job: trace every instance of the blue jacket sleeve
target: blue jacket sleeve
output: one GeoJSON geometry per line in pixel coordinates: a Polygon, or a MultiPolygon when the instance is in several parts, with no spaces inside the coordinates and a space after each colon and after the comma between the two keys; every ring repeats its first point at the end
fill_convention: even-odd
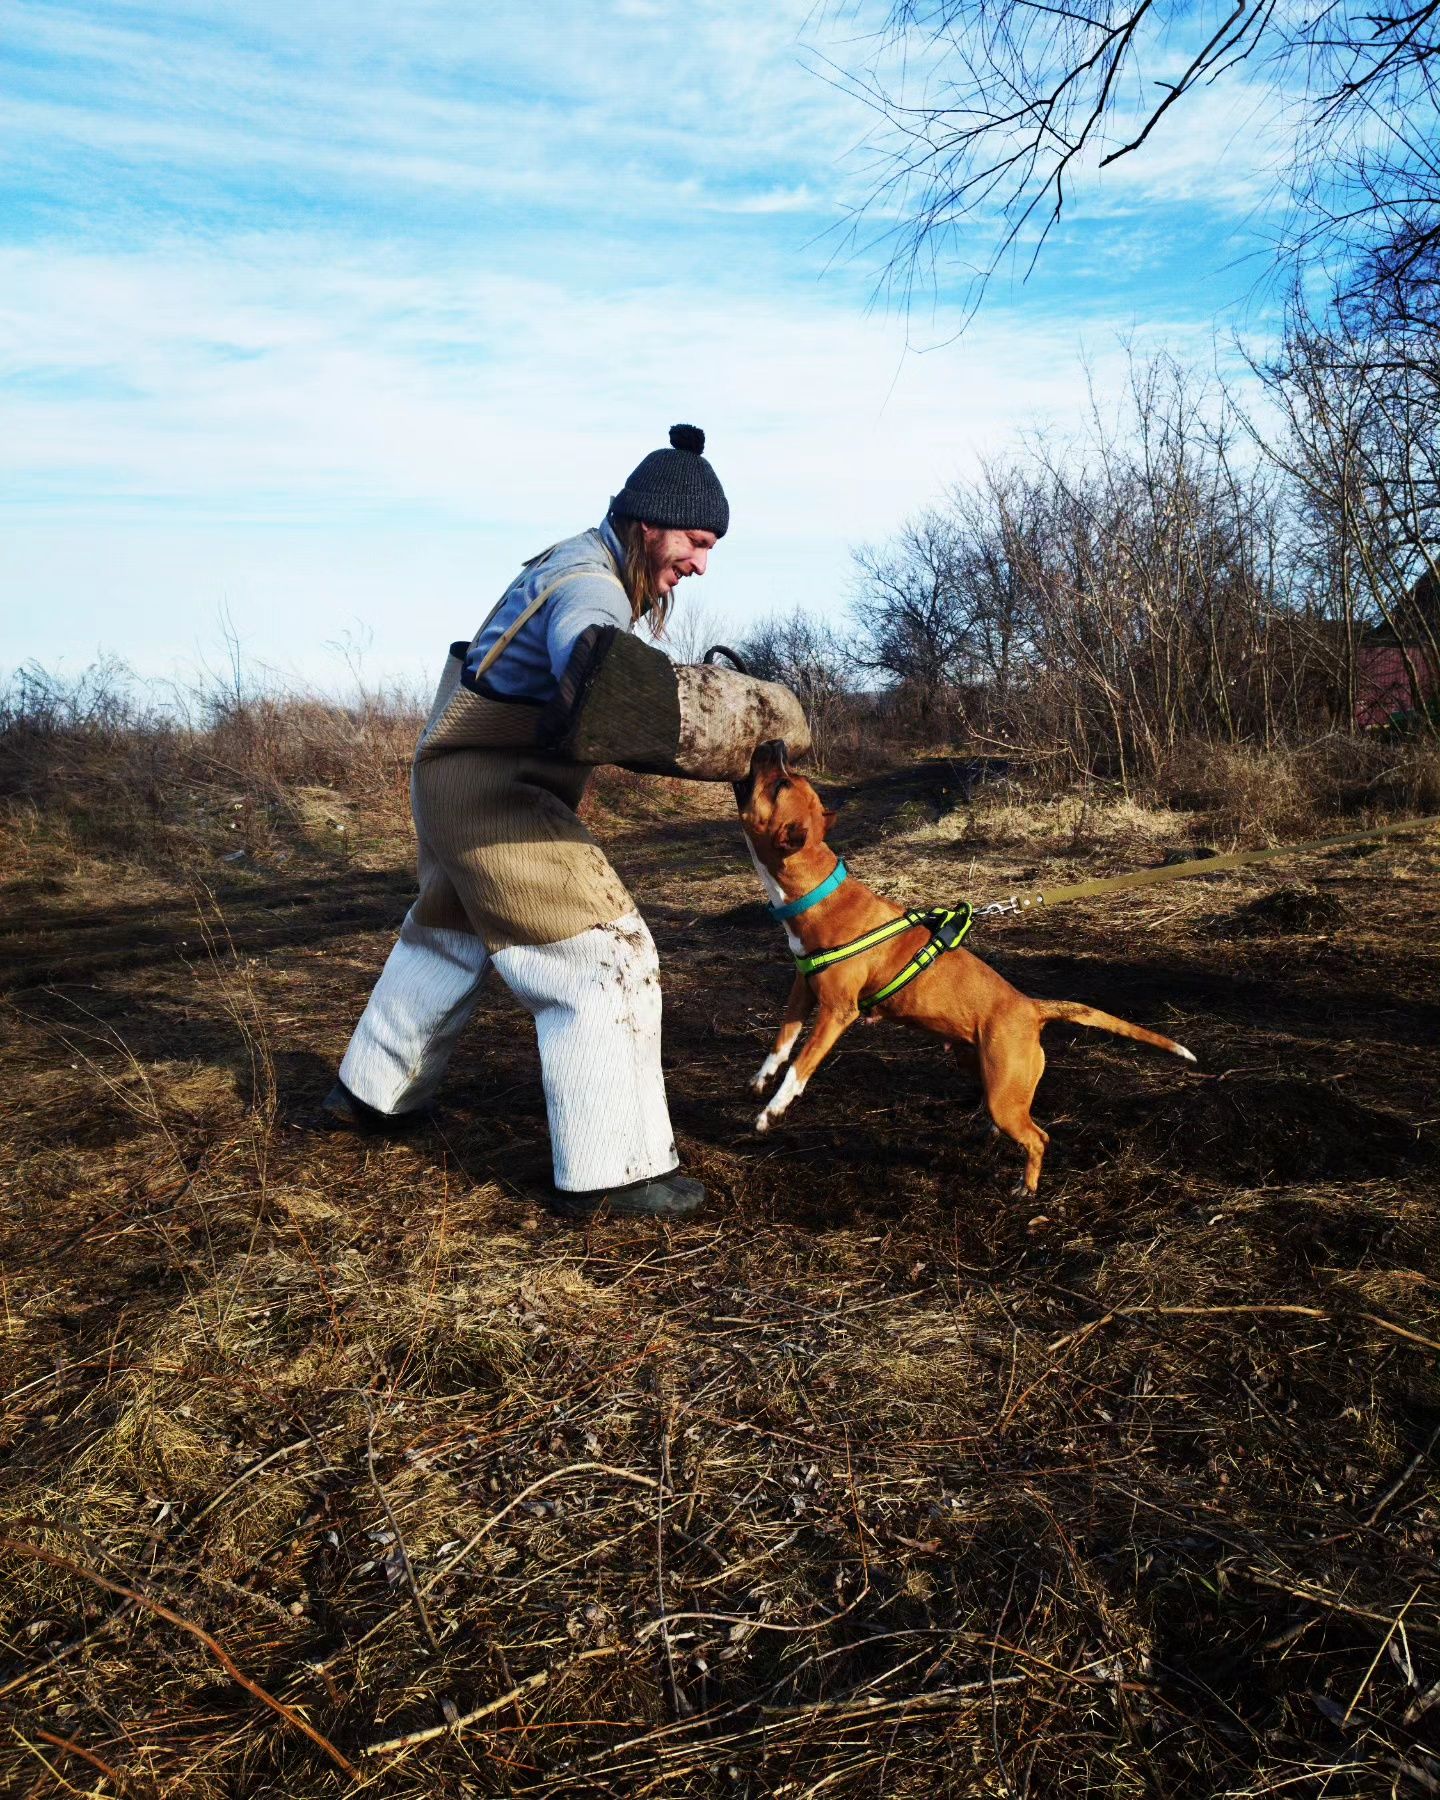
{"type": "Polygon", "coordinates": [[[591,625],[615,626],[628,631],[631,626],[630,605],[623,588],[602,576],[581,571],[559,588],[545,607],[547,647],[552,673],[557,682],[563,675],[577,639],[591,625]]]}

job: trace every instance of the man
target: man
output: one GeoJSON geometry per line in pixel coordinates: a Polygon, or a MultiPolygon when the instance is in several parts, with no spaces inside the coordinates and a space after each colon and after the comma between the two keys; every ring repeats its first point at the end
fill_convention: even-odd
{"type": "Polygon", "coordinates": [[[730,743],[714,744],[714,669],[681,671],[628,636],[647,613],[662,626],[681,580],[704,572],[710,553],[729,526],[729,505],[695,426],[675,426],[669,444],[639,462],[597,528],[553,546],[524,566],[470,645],[456,645],[417,751],[411,792],[419,850],[420,891],[351,1041],[322,1112],[331,1127],[381,1130],[431,1099],[491,965],[536,1020],[554,1165],[549,1207],[568,1217],[589,1217],[599,1210],[680,1220],[696,1213],[705,1198],[701,1184],[680,1174],[661,1073],[661,1002],[656,951],[648,929],[609,862],[575,814],[592,765],[601,761],[719,779],[767,733],[802,749],[809,737],[792,695],[769,684],[746,683],[730,743]],[[688,707],[680,676],[708,682],[703,705],[688,707]]]}

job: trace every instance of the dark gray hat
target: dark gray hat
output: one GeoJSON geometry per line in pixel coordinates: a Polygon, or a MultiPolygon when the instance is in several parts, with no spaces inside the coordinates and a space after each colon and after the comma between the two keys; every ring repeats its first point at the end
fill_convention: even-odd
{"type": "Polygon", "coordinates": [[[729,508],[724,491],[710,463],[703,455],[706,434],[700,428],[687,424],[675,424],[669,431],[670,448],[658,450],[646,456],[630,475],[622,491],[611,500],[610,513],[639,519],[647,524],[685,530],[710,531],[718,538],[725,536],[729,521],[729,508]]]}

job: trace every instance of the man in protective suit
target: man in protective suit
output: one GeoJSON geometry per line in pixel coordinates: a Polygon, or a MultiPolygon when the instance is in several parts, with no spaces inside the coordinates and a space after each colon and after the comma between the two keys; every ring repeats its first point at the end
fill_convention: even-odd
{"type": "Polygon", "coordinates": [[[454,645],[416,752],[412,781],[420,888],[321,1109],[325,1124],[350,1131],[383,1130],[427,1105],[492,966],[536,1020],[554,1168],[554,1187],[543,1199],[561,1215],[587,1217],[599,1210],[675,1219],[691,1216],[704,1201],[702,1184],[680,1175],[661,1069],[661,997],[655,944],[624,886],[575,813],[590,773],[600,763],[708,780],[738,780],[758,743],[783,737],[795,755],[809,747],[809,732],[797,702],[783,687],[710,666],[680,667],[630,634],[646,613],[662,626],[679,580],[704,571],[709,552],[728,529],[729,507],[697,427],[675,426],[668,447],[646,456],[631,474],[599,527],[557,544],[526,563],[472,641],[454,645]]]}

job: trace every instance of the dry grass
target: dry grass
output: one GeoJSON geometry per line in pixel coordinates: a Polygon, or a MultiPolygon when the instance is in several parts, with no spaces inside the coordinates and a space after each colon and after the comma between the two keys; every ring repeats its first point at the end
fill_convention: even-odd
{"type": "MultiPolygon", "coordinates": [[[[185,852],[169,867],[100,830],[109,797],[62,831],[75,789],[30,794],[9,889],[0,1096],[4,1346],[0,1791],[22,1795],[317,1796],[363,1786],[387,1795],[1354,1796],[1435,1792],[1440,1694],[1437,1104],[1426,1044],[1440,1035],[1440,847],[1434,839],[1286,867],[1282,878],[1214,877],[992,929],[976,947],[1029,990],[1084,998],[1178,1033],[1202,1055],[1198,1076],[1112,1041],[1056,1031],[1039,1111],[1055,1137],[1039,1208],[1007,1199],[1012,1162],[963,1111],[972,1097],[921,1041],[857,1031],[762,1151],[744,1092],[788,979],[736,841],[728,800],[607,776],[590,805],[661,944],[672,1106],[685,1157],[715,1196],[695,1226],[561,1228],[522,1197],[547,1167],[531,1030],[502,994],[486,997],[434,1124],[392,1145],[332,1140],[304,1128],[408,898],[407,844],[355,779],[287,790],[271,847],[230,865],[201,765],[188,764],[197,814],[161,796],[185,852]],[[369,848],[345,857],[323,835],[331,794],[369,848]]],[[[1001,892],[1030,872],[1112,868],[1224,830],[1213,814],[975,795],[973,834],[941,762],[860,782],[836,830],[857,874],[928,900],[1001,892]]]]}
{"type": "MultiPolygon", "coordinates": [[[[1022,784],[1007,782],[982,788],[975,801],[956,822],[960,836],[973,845],[989,847],[1016,846],[1049,854],[1062,854],[1102,847],[1128,849],[1163,841],[1182,842],[1190,837],[1192,817],[1160,804],[1147,804],[1124,795],[1092,790],[1070,791],[1047,795],[1025,790],[1022,784]]],[[[943,836],[947,821],[937,821],[932,836],[943,836]]],[[[923,843],[924,833],[912,836],[923,843]]]]}
{"type": "Polygon", "coordinates": [[[11,880],[33,864],[41,880],[63,879],[88,867],[142,878],[147,871],[172,875],[178,867],[206,879],[217,869],[347,864],[378,855],[385,866],[409,830],[408,771],[422,712],[418,698],[397,692],[362,695],[347,706],[281,693],[214,690],[157,701],[116,666],[103,666],[67,686],[33,675],[0,692],[0,838],[11,880]]]}
{"type": "Polygon", "coordinates": [[[1218,835],[1253,843],[1259,833],[1275,842],[1314,834],[1339,817],[1367,823],[1378,817],[1433,815],[1440,811],[1440,748],[1424,742],[1386,743],[1377,739],[1330,736],[1301,749],[1260,750],[1236,747],[1192,747],[1176,758],[1162,785],[1177,802],[1207,815],[1218,835]]]}

